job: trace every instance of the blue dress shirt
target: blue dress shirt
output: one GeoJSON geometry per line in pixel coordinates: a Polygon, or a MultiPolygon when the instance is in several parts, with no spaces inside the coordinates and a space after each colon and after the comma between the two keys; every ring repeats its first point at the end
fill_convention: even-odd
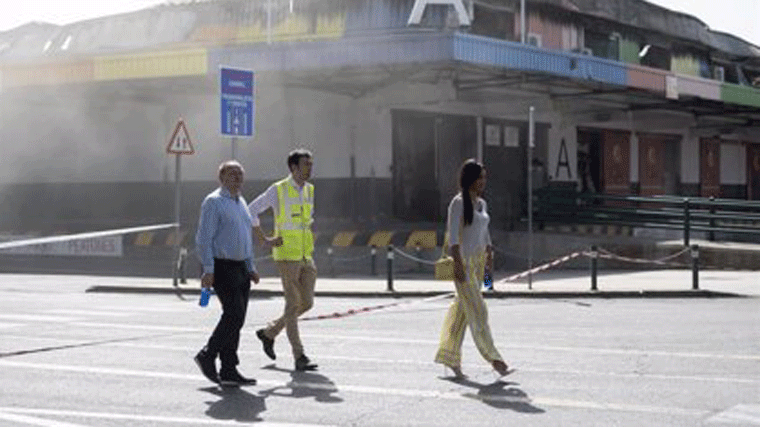
{"type": "Polygon", "coordinates": [[[199,223],[196,235],[196,248],[205,273],[214,273],[214,258],[242,261],[245,261],[249,271],[255,271],[253,263],[252,219],[243,196],[233,197],[226,188],[221,187],[208,195],[202,203],[199,223]]]}

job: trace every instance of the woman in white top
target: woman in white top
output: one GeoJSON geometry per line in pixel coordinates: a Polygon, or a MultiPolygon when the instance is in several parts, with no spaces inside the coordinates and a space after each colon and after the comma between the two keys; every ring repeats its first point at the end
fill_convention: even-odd
{"type": "Polygon", "coordinates": [[[434,361],[451,368],[457,378],[464,378],[461,368],[461,349],[466,328],[469,327],[478,350],[497,372],[502,376],[508,374],[508,368],[494,345],[487,317],[487,309],[481,291],[484,269],[492,270],[492,248],[488,227],[490,219],[485,200],[481,197],[486,185],[486,172],[484,166],[473,159],[469,159],[461,166],[459,183],[461,191],[452,200],[449,206],[447,228],[450,241],[450,253],[454,260],[454,278],[456,294],[445,319],[441,335],[440,345],[434,361]]]}

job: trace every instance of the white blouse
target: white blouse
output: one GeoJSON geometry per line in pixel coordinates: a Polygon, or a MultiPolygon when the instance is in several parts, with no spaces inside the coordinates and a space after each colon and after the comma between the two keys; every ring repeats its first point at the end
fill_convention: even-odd
{"type": "Polygon", "coordinates": [[[465,226],[463,213],[464,207],[463,198],[460,192],[451,200],[448,210],[448,218],[447,229],[449,233],[449,241],[451,246],[459,244],[462,256],[465,257],[482,254],[486,247],[492,244],[488,227],[490,220],[487,210],[487,204],[485,200],[479,197],[473,203],[473,220],[472,224],[465,226]]]}

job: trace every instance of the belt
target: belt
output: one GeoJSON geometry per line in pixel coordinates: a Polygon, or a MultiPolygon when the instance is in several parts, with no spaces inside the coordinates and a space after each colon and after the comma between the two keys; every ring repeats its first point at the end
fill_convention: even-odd
{"type": "Polygon", "coordinates": [[[245,260],[234,260],[228,259],[214,258],[215,263],[225,264],[232,265],[245,264],[245,260]]]}

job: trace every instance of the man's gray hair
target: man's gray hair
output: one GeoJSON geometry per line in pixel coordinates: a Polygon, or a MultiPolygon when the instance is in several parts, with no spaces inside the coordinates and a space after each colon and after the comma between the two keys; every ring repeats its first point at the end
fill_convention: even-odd
{"type": "Polygon", "coordinates": [[[228,160],[223,162],[219,165],[218,172],[218,176],[220,180],[222,175],[226,170],[227,168],[234,167],[239,167],[244,173],[244,169],[241,163],[236,160],[228,160]]]}

